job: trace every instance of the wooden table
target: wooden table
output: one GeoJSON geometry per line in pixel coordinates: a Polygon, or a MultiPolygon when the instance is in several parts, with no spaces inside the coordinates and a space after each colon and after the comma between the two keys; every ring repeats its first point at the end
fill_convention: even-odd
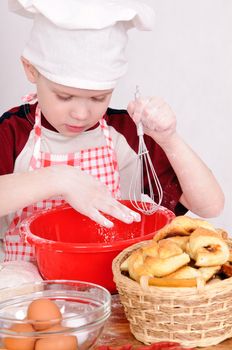
{"type": "MultiPolygon", "coordinates": [[[[129,324],[124,313],[123,307],[120,302],[118,295],[112,295],[112,313],[109,319],[106,324],[103,332],[99,340],[97,345],[102,345],[117,346],[130,343],[134,346],[140,346],[144,344],[135,339],[131,332],[130,333],[129,324]]],[[[198,349],[207,350],[227,350],[232,349],[232,338],[217,345],[208,347],[200,348],[198,349]]]]}

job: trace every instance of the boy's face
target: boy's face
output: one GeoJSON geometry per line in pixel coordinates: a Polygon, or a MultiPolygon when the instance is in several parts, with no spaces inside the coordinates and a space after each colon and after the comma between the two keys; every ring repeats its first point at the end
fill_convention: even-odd
{"type": "Polygon", "coordinates": [[[113,90],[91,90],[74,88],[61,85],[50,81],[40,74],[39,73],[36,80],[38,101],[44,116],[51,125],[60,133],[66,136],[75,136],[94,126],[104,115],[109,105],[113,90]]]}

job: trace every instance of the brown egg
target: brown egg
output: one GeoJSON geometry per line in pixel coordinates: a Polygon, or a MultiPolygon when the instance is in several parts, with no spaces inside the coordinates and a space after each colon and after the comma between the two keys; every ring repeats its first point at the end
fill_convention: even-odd
{"type": "MultiPolygon", "coordinates": [[[[6,337],[3,341],[5,347],[9,350],[34,350],[35,339],[27,337],[27,338],[6,337]]],[[[10,327],[9,329],[16,332],[35,332],[33,327],[29,324],[25,324],[21,323],[22,324],[16,324],[10,327]]]]}
{"type": "MultiPolygon", "coordinates": [[[[62,335],[59,334],[55,335],[49,336],[45,338],[38,339],[35,346],[35,350],[76,350],[78,349],[78,345],[76,336],[66,335],[62,335]]],[[[67,329],[68,328],[57,325],[45,330],[48,331],[54,331],[54,332],[67,329]]]]}
{"type": "Polygon", "coordinates": [[[37,299],[32,302],[29,306],[27,312],[27,319],[30,320],[36,321],[33,325],[33,326],[37,331],[41,331],[61,322],[62,316],[58,306],[52,300],[44,298],[40,298],[42,299],[37,299]]]}

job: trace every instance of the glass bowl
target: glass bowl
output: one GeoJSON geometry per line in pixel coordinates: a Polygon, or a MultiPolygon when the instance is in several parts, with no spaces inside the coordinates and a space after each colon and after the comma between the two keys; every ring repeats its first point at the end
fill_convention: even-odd
{"type": "Polygon", "coordinates": [[[105,323],[110,315],[111,309],[111,294],[104,288],[95,284],[79,281],[51,280],[39,282],[23,284],[19,287],[9,290],[10,299],[4,300],[0,302],[0,348],[12,350],[84,350],[91,348],[95,344],[103,329],[105,323]],[[33,320],[27,318],[27,313],[28,307],[33,301],[40,299],[48,299],[57,305],[62,316],[61,319],[48,318],[50,326],[46,329],[36,331],[36,324],[40,322],[33,316],[33,320]],[[56,326],[59,321],[59,327],[56,326]]]}

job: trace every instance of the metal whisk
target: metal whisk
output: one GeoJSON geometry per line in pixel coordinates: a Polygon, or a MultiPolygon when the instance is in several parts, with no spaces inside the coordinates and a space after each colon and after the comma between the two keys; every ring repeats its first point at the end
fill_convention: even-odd
{"type": "MultiPolygon", "coordinates": [[[[155,170],[150,157],[149,152],[146,146],[144,139],[144,134],[142,122],[137,123],[137,134],[139,138],[139,144],[136,165],[131,181],[129,191],[129,197],[130,201],[134,208],[146,215],[150,215],[154,213],[159,207],[162,201],[163,195],[162,188],[155,170]],[[149,192],[145,193],[144,188],[144,175],[146,174],[148,185],[148,191],[149,192]],[[156,203],[155,198],[154,191],[157,192],[157,201],[156,203]]],[[[136,102],[140,95],[138,87],[136,85],[135,100],[136,102]]]]}

